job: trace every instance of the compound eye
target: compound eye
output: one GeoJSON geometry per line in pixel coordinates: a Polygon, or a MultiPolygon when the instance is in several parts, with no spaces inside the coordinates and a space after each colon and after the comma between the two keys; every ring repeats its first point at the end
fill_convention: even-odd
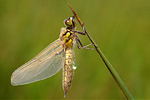
{"type": "Polygon", "coordinates": [[[72,17],[69,17],[69,18],[65,20],[65,24],[68,26],[72,26],[73,25],[72,21],[72,17]]]}

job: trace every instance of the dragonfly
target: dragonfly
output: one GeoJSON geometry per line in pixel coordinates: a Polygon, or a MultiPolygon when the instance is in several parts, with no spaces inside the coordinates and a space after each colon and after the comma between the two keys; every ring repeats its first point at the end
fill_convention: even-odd
{"type": "Polygon", "coordinates": [[[75,30],[76,26],[75,16],[71,17],[68,17],[68,18],[64,20],[65,28],[61,28],[61,30],[59,38],[50,44],[36,56],[32,59],[14,71],[11,77],[11,83],[13,86],[22,85],[28,84],[48,78],[54,75],[62,69],[63,69],[63,79],[62,79],[64,94],[64,98],[66,95],[66,94],[70,88],[71,87],[72,79],[74,71],[73,72],[75,66],[74,53],[73,46],[74,48],[75,43],[76,43],[78,48],[80,49],[84,48],[87,49],[91,49],[93,48],[88,48],[89,45],[92,45],[90,44],[85,46],[83,46],[79,38],[76,33],[83,35],[87,35],[86,34],[84,31],[82,32],[75,30]]]}

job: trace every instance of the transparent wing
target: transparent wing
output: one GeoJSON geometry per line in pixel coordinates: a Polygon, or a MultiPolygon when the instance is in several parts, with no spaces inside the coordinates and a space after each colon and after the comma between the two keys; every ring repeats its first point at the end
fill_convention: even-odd
{"type": "Polygon", "coordinates": [[[55,74],[63,67],[64,63],[64,50],[62,44],[62,42],[58,39],[49,45],[35,57],[20,67],[14,71],[11,77],[11,84],[15,86],[17,85],[21,85],[30,83],[41,80],[45,79],[54,75],[55,74]]]}

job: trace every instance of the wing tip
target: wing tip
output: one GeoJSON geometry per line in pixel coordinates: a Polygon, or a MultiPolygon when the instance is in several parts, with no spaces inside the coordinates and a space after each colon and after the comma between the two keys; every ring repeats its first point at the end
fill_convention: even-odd
{"type": "Polygon", "coordinates": [[[11,85],[16,86],[17,86],[16,81],[15,83],[13,79],[11,79],[11,85]]]}

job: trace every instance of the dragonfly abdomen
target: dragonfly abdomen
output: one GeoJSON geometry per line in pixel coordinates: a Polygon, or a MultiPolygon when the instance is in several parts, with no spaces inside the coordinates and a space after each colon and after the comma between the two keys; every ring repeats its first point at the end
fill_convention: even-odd
{"type": "Polygon", "coordinates": [[[65,52],[65,61],[63,75],[63,85],[64,93],[66,94],[69,89],[71,85],[73,74],[73,67],[72,69],[73,61],[73,50],[71,48],[67,48],[65,52]]]}

